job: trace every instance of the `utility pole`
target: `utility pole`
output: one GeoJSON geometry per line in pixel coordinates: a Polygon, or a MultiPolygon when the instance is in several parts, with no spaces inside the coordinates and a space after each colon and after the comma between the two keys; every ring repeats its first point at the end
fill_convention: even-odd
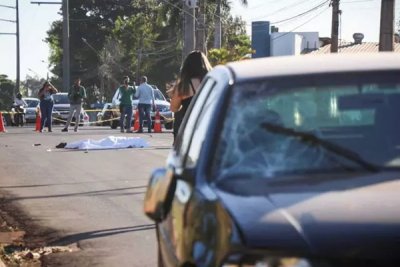
{"type": "Polygon", "coordinates": [[[140,69],[142,60],[143,52],[143,48],[142,50],[143,44],[143,37],[141,37],[139,43],[139,48],[137,52],[137,59],[136,74],[136,83],[140,84],[140,69]]]}
{"type": "Polygon", "coordinates": [[[340,0],[331,0],[332,12],[332,16],[331,43],[331,48],[330,52],[333,53],[337,53],[338,51],[338,45],[339,25],[339,15],[341,11],[339,9],[339,4],[340,0]]]}
{"type": "Polygon", "coordinates": [[[184,0],[185,1],[183,6],[184,14],[184,33],[183,54],[183,58],[185,58],[190,52],[194,50],[195,46],[195,10],[194,6],[189,5],[190,1],[184,0]]]}
{"type": "Polygon", "coordinates": [[[199,8],[199,12],[197,24],[196,37],[196,49],[201,51],[204,53],[208,52],[207,51],[206,46],[205,25],[205,20],[206,20],[205,16],[205,12],[206,0],[198,0],[200,1],[199,8]]]}
{"type": "MultiPolygon", "coordinates": [[[[16,91],[18,90],[19,92],[20,84],[20,55],[19,28],[19,0],[16,0],[16,4],[14,8],[14,6],[0,5],[0,7],[10,8],[16,10],[16,21],[12,20],[0,19],[2,21],[16,23],[16,34],[15,32],[16,38],[16,86],[13,90],[13,98],[17,97],[16,96],[16,91]]],[[[0,33],[0,34],[9,35],[14,35],[14,33],[0,33]]]]}
{"type": "MultiPolygon", "coordinates": [[[[19,22],[19,0],[16,0],[16,38],[17,56],[16,83],[16,90],[19,91],[20,89],[20,41],[19,22]]],[[[16,91],[13,92],[13,97],[15,98],[16,91]]]]}
{"type": "Polygon", "coordinates": [[[63,24],[63,85],[64,91],[68,91],[68,89],[70,85],[70,57],[69,36],[69,0],[63,0],[62,2],[63,24]]]}
{"type": "Polygon", "coordinates": [[[379,51],[393,51],[394,28],[394,14],[395,0],[382,0],[381,3],[381,9],[380,28],[379,51]]]}
{"type": "Polygon", "coordinates": [[[69,0],[62,0],[62,2],[37,1],[31,1],[31,4],[62,4],[63,24],[63,79],[63,90],[67,92],[70,85],[70,57],[69,34],[69,0]]]}
{"type": "Polygon", "coordinates": [[[217,6],[215,22],[215,26],[214,43],[214,48],[219,49],[221,48],[222,33],[221,16],[221,0],[217,0],[217,6]]]}

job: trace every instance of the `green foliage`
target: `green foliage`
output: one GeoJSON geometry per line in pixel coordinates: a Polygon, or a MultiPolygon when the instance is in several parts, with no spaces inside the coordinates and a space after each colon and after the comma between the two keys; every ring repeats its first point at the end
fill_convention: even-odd
{"type": "Polygon", "coordinates": [[[13,102],[13,90],[15,87],[15,83],[9,79],[7,75],[4,75],[0,74],[0,110],[5,111],[3,110],[7,111],[10,109],[13,102]]]}
{"type": "Polygon", "coordinates": [[[46,80],[43,78],[36,77],[32,77],[28,75],[23,82],[22,80],[21,83],[21,84],[23,88],[24,89],[20,90],[23,96],[28,96],[37,97],[38,93],[38,92],[46,80]]]}
{"type": "Polygon", "coordinates": [[[249,55],[253,52],[251,48],[251,41],[247,35],[240,35],[236,36],[230,36],[231,41],[228,43],[229,45],[220,49],[211,49],[208,53],[208,57],[212,65],[225,64],[232,61],[236,61],[248,58],[249,55]]]}
{"type": "MultiPolygon", "coordinates": [[[[182,59],[183,34],[182,23],[183,14],[182,9],[183,1],[177,0],[160,1],[156,0],[115,0],[111,1],[89,0],[70,0],[69,4],[70,22],[70,45],[71,77],[80,76],[82,80],[82,85],[86,87],[91,101],[104,96],[109,101],[120,83],[123,76],[128,75],[134,80],[143,75],[149,76],[149,83],[155,84],[163,91],[165,83],[174,79],[178,73],[182,59]]],[[[230,16],[230,3],[226,0],[222,0],[222,18],[224,33],[223,45],[227,52],[226,60],[243,56],[248,50],[245,41],[236,39],[245,33],[245,25],[242,20],[230,16]]],[[[56,75],[53,82],[57,86],[62,84],[62,21],[56,21],[52,25],[47,38],[51,51],[49,58],[52,73],[56,75]]],[[[213,41],[214,23],[217,0],[210,0],[206,6],[207,33],[208,47],[212,47],[213,41]]]]}

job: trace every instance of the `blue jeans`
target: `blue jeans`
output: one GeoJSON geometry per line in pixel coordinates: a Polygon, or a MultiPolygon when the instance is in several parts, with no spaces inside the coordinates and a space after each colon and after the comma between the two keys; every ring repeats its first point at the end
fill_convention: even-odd
{"type": "Polygon", "coordinates": [[[127,116],[127,125],[125,125],[127,129],[127,130],[131,130],[130,129],[132,125],[132,116],[133,112],[132,109],[132,105],[120,105],[121,116],[120,119],[120,127],[122,131],[124,129],[124,125],[125,115],[127,116]]]}
{"type": "Polygon", "coordinates": [[[40,102],[41,120],[41,131],[44,127],[45,125],[45,123],[48,128],[49,131],[51,131],[52,123],[52,112],[54,104],[53,101],[49,100],[43,100],[41,101],[40,102]]]}
{"type": "Polygon", "coordinates": [[[143,131],[143,124],[144,118],[146,118],[148,130],[148,132],[151,132],[152,125],[151,114],[151,104],[140,104],[139,102],[138,106],[139,112],[139,123],[140,131],[143,131]]]}

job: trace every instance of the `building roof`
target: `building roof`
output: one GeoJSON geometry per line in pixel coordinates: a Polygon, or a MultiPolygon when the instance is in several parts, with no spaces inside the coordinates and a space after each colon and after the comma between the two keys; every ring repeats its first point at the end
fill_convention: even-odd
{"type": "Polygon", "coordinates": [[[312,56],[293,56],[273,57],[245,60],[237,62],[233,62],[226,65],[233,75],[234,80],[238,82],[244,80],[261,79],[269,77],[280,77],[296,75],[307,75],[333,73],[341,73],[379,71],[400,71],[400,53],[388,52],[379,52],[381,53],[356,54],[334,53],[312,56]]]}
{"type": "MultiPolygon", "coordinates": [[[[338,52],[341,53],[372,53],[379,52],[379,43],[371,42],[364,42],[360,44],[350,43],[342,43],[338,48],[338,52]]],[[[314,55],[317,54],[330,54],[331,44],[327,44],[327,45],[320,47],[320,49],[312,51],[312,52],[308,53],[314,55]]],[[[394,43],[394,52],[400,53],[400,43],[394,43]]]]}

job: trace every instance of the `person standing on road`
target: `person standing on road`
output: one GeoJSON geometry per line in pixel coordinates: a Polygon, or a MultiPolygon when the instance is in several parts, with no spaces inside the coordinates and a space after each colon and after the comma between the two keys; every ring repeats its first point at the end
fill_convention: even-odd
{"type": "Polygon", "coordinates": [[[62,132],[68,132],[68,128],[70,124],[74,114],[75,114],[75,122],[74,131],[77,133],[80,120],[80,116],[82,108],[82,104],[83,100],[87,97],[85,88],[81,85],[81,80],[78,76],[78,78],[76,78],[74,84],[70,89],[68,95],[70,102],[69,116],[66,123],[65,128],[62,129],[62,132]]]}
{"type": "Polygon", "coordinates": [[[120,127],[121,133],[125,133],[124,132],[125,127],[127,133],[132,133],[131,127],[132,125],[132,117],[133,113],[132,108],[132,98],[135,93],[135,89],[134,87],[129,85],[130,80],[128,76],[125,76],[124,79],[123,83],[117,90],[118,94],[117,97],[120,103],[119,104],[120,114],[121,112],[120,121],[120,127]],[[125,126],[123,125],[126,120],[126,124],[125,126]],[[127,119],[125,120],[125,116],[127,116],[127,119]]]}
{"type": "Polygon", "coordinates": [[[146,76],[142,76],[140,81],[141,83],[137,90],[137,91],[135,95],[138,99],[139,119],[139,128],[138,133],[142,133],[143,131],[143,126],[144,118],[146,117],[148,132],[149,133],[151,133],[152,124],[151,115],[151,109],[152,105],[154,111],[156,109],[155,104],[154,91],[152,87],[147,83],[147,78],[146,76]]]}
{"type": "Polygon", "coordinates": [[[58,91],[50,82],[46,81],[41,88],[38,93],[38,96],[40,100],[41,123],[40,132],[43,132],[44,125],[46,124],[48,128],[48,132],[52,132],[52,114],[54,103],[52,96],[52,94],[54,94],[58,92],[58,91]]]}
{"type": "Polygon", "coordinates": [[[168,93],[171,98],[170,107],[171,111],[174,112],[174,125],[173,129],[174,141],[178,133],[181,123],[189,105],[193,97],[196,93],[203,79],[208,72],[212,68],[206,56],[201,51],[195,50],[188,54],[183,63],[181,69],[180,74],[177,81],[175,85],[168,93]]]}

